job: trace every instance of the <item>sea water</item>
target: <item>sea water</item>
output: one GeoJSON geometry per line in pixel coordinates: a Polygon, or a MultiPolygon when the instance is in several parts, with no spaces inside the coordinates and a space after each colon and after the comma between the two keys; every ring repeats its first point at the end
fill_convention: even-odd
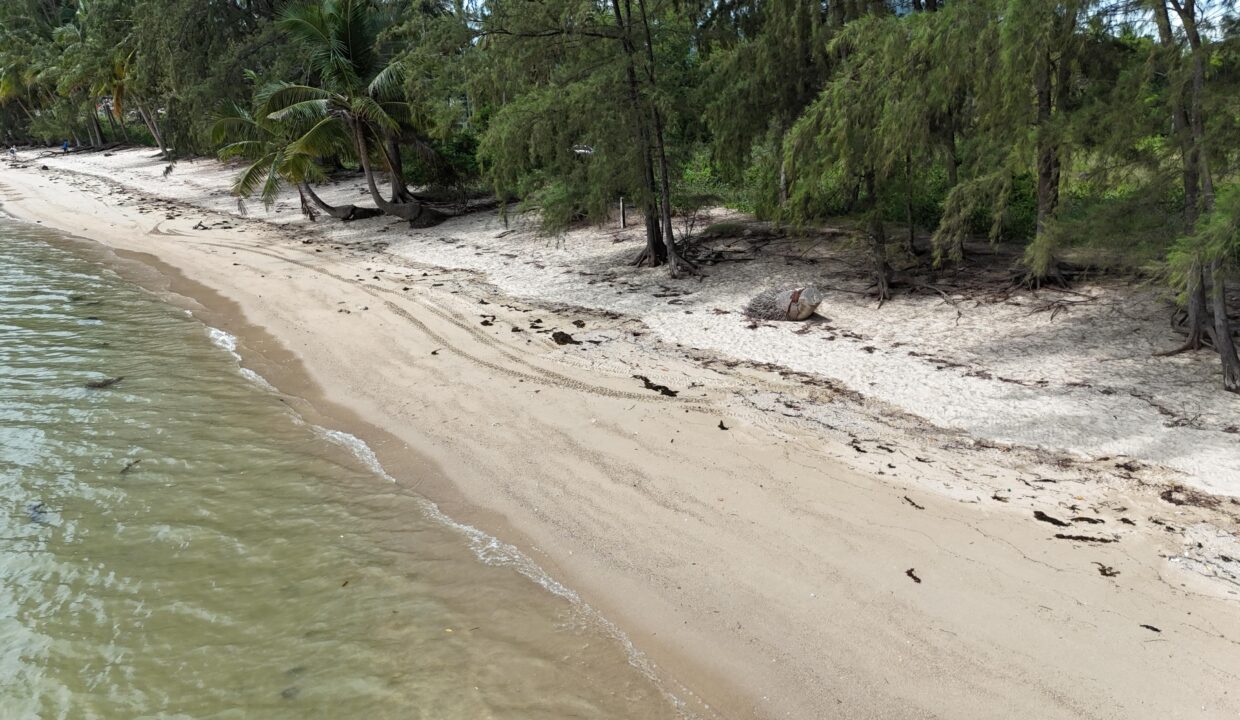
{"type": "Polygon", "coordinates": [[[230,351],[230,337],[122,279],[80,247],[42,228],[0,219],[0,718],[437,718],[672,718],[680,712],[615,631],[509,546],[448,519],[408,487],[415,478],[389,478],[357,439],[306,423],[230,351]]]}

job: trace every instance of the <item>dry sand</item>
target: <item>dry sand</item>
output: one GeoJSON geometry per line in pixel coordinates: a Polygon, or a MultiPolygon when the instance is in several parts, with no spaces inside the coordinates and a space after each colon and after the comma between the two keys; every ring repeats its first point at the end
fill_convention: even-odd
{"type": "MultiPolygon", "coordinates": [[[[1100,334],[1130,349],[1154,343],[1155,296],[1077,309],[1067,330],[1025,308],[957,307],[928,299],[876,312],[845,292],[831,297],[827,321],[800,335],[794,326],[748,328],[735,312],[749,287],[804,274],[804,267],[763,263],[719,270],[706,280],[670,281],[660,272],[618,266],[637,244],[636,235],[585,230],[554,241],[506,230],[495,216],[473,216],[414,233],[384,218],[349,225],[300,222],[287,198],[271,217],[238,218],[225,191],[229,171],[212,162],[183,163],[167,176],[147,151],[72,157],[0,169],[0,202],[6,212],[100,242],[152,271],[135,274],[147,285],[174,295],[207,321],[238,336],[243,360],[317,421],[367,439],[391,475],[418,488],[451,516],[514,544],[620,628],[689,710],[703,717],[1218,718],[1240,715],[1240,506],[1233,499],[1166,489],[1173,482],[1237,494],[1236,401],[1212,392],[1207,361],[1184,357],[1153,368],[1134,353],[1114,357],[1105,381],[1078,378],[1097,369],[1100,334]],[[646,389],[634,373],[679,391],[674,399],[646,389]],[[555,345],[552,330],[570,332],[580,345],[555,345]],[[1036,337],[1018,353],[1003,350],[1014,337],[1036,337]],[[956,319],[971,330],[961,343],[956,319]]],[[[357,199],[355,182],[326,194],[357,199]]]]}

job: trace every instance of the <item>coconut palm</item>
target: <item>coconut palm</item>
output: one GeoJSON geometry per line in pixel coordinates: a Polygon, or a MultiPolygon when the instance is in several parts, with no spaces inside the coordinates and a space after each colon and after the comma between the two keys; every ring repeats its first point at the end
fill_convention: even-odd
{"type": "Polygon", "coordinates": [[[271,119],[266,111],[266,93],[260,93],[258,99],[259,112],[254,113],[234,105],[216,120],[212,128],[212,141],[221,147],[217,154],[222,160],[241,159],[250,161],[234,182],[232,192],[242,199],[258,195],[269,210],[286,184],[298,188],[302,214],[315,220],[315,207],[333,217],[346,221],[381,215],[379,210],[351,205],[333,206],[322,200],[314,191],[310,183],[324,179],[324,174],[316,159],[342,152],[350,146],[350,137],[340,132],[339,124],[326,117],[315,119],[304,114],[280,120],[271,119]]]}
{"type": "Polygon", "coordinates": [[[398,139],[412,124],[416,113],[400,92],[403,81],[400,64],[384,64],[376,49],[377,37],[374,8],[370,0],[321,0],[317,3],[290,9],[280,18],[279,27],[309,52],[308,61],[318,85],[282,83],[267,100],[268,118],[279,121],[321,118],[308,132],[328,134],[347,132],[376,206],[383,212],[409,221],[413,225],[426,226],[442,220],[443,216],[415,199],[404,186],[398,139]],[[390,201],[379,191],[372,166],[372,153],[381,160],[391,176],[392,190],[390,201]]]}

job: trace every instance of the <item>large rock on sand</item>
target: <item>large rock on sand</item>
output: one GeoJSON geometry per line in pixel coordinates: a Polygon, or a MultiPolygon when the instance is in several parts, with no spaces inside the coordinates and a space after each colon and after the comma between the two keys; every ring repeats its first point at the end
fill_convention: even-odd
{"type": "Polygon", "coordinates": [[[750,318],[783,321],[804,321],[814,314],[817,308],[824,300],[822,293],[812,286],[797,289],[771,289],[763,292],[750,301],[745,312],[750,318]]]}

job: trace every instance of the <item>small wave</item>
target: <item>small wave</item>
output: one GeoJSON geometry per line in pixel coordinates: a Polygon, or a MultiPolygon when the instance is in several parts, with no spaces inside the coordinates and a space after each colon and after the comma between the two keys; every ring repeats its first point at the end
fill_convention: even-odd
{"type": "MultiPolygon", "coordinates": [[[[473,554],[486,565],[512,568],[549,592],[568,601],[575,610],[621,644],[631,665],[662,689],[664,683],[658,676],[653,665],[643,653],[635,647],[626,633],[583,600],[576,592],[556,580],[514,545],[505,542],[475,527],[453,519],[442,511],[436,503],[419,495],[414,496],[430,519],[464,535],[473,554]]],[[[315,432],[350,451],[355,457],[378,475],[393,483],[398,481],[386,471],[369,445],[353,434],[312,425],[315,432]]],[[[662,693],[686,717],[692,716],[682,698],[664,688],[662,693]]]]}
{"type": "Polygon", "coordinates": [[[252,382],[269,391],[274,392],[278,390],[260,374],[246,367],[241,367],[240,371],[242,375],[252,382]]]}
{"type": "Polygon", "coordinates": [[[207,326],[208,335],[212,341],[216,346],[229,352],[239,359],[241,358],[237,353],[237,338],[231,334],[215,327],[207,326]]]}
{"type": "Polygon", "coordinates": [[[236,336],[218,328],[206,326],[209,337],[213,344],[231,354],[238,364],[240,372],[247,379],[268,391],[277,392],[276,388],[261,375],[255,371],[241,365],[243,359],[237,350],[238,344],[236,336]]]}

